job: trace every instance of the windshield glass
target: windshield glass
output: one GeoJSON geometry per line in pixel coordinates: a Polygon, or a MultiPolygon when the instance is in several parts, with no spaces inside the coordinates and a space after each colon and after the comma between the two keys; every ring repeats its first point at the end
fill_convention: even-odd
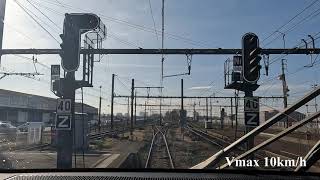
{"type": "Polygon", "coordinates": [[[320,148],[319,115],[317,98],[320,92],[319,85],[319,12],[320,4],[319,0],[297,1],[234,1],[124,0],[89,0],[0,0],[0,52],[1,57],[0,66],[0,169],[13,169],[126,168],[205,169],[243,169],[320,172],[319,152],[320,148]]]}

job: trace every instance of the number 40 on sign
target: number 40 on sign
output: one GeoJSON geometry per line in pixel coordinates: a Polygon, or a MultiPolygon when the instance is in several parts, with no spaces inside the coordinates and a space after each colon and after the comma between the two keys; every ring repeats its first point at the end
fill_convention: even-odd
{"type": "Polygon", "coordinates": [[[64,114],[68,113],[67,114],[71,113],[71,99],[58,99],[57,104],[57,114],[64,114]]]}
{"type": "Polygon", "coordinates": [[[244,111],[249,112],[259,112],[259,98],[257,97],[246,97],[244,101],[244,111]]]}
{"type": "Polygon", "coordinates": [[[56,129],[59,130],[71,130],[71,123],[72,119],[71,108],[71,99],[58,99],[57,102],[57,106],[56,125],[56,129]]]}

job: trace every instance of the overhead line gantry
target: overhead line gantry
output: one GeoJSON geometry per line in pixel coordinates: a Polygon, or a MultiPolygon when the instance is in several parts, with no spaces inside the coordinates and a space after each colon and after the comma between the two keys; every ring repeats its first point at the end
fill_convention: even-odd
{"type": "MultiPolygon", "coordinates": [[[[152,54],[157,55],[161,54],[172,55],[184,55],[188,54],[193,55],[228,55],[241,54],[242,49],[229,49],[214,48],[210,49],[81,49],[79,54],[152,54]]],[[[261,54],[269,55],[274,54],[320,54],[320,48],[312,48],[304,49],[296,47],[298,48],[284,49],[261,49],[261,54]]],[[[58,54],[62,53],[62,49],[2,49],[0,51],[0,55],[21,54],[35,54],[39,55],[52,54],[58,54]]]]}

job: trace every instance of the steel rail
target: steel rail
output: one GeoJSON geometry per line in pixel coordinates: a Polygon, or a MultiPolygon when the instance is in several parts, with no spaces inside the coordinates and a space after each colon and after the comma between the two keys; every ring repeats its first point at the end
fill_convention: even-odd
{"type": "MultiPolygon", "coordinates": [[[[311,121],[319,117],[320,115],[320,111],[316,113],[301,121],[296,123],[283,131],[279,132],[281,133],[276,134],[271,138],[263,142],[246,152],[238,156],[234,159],[232,160],[231,164],[235,162],[236,160],[243,159],[247,157],[251,154],[255,152],[277,140],[285,136],[290,133],[306,124],[311,121]]],[[[225,163],[225,164],[219,167],[220,170],[229,166],[228,163],[225,163]]]]}
{"type": "Polygon", "coordinates": [[[155,142],[158,135],[162,135],[163,140],[165,144],[167,154],[168,154],[170,165],[173,170],[175,168],[174,164],[169,147],[165,134],[166,133],[163,133],[161,129],[159,129],[156,125],[155,128],[157,131],[153,133],[153,135],[152,142],[151,142],[149,150],[148,155],[145,166],[145,168],[148,168],[150,164],[152,158],[152,154],[155,142]]]}
{"type": "Polygon", "coordinates": [[[202,169],[207,167],[210,165],[215,165],[225,156],[230,152],[236,148],[241,144],[245,143],[248,139],[257,135],[267,129],[271,126],[285,117],[286,117],[286,115],[291,113],[305,104],[316,97],[320,94],[320,86],[303,97],[295,103],[280,112],[262,124],[243,136],[222,150],[211,156],[211,157],[204,161],[192,167],[192,169],[202,169]]]}
{"type": "MultiPolygon", "coordinates": [[[[192,129],[201,133],[204,134],[204,135],[210,137],[208,138],[204,137],[204,136],[201,137],[208,139],[210,142],[211,140],[209,138],[215,139],[217,139],[217,140],[222,142],[227,145],[229,145],[233,142],[229,142],[229,140],[226,140],[222,138],[216,137],[199,129],[200,128],[197,128],[193,125],[189,125],[191,124],[187,125],[192,129]]],[[[237,150],[242,151],[246,150],[244,149],[246,148],[239,146],[241,147],[237,147],[237,150]]],[[[258,157],[262,159],[263,159],[264,156],[261,154],[256,154],[257,156],[258,157]]],[[[222,136],[224,135],[219,134],[222,136]]],[[[223,148],[223,146],[220,147],[223,148]]]]}
{"type": "MultiPolygon", "coordinates": [[[[113,135],[115,135],[123,133],[129,131],[130,129],[126,127],[126,128],[121,129],[117,129],[110,131],[105,131],[98,133],[90,133],[87,135],[89,138],[90,139],[100,139],[106,136],[113,135]]],[[[147,123],[143,125],[139,125],[135,126],[135,128],[139,128],[147,126],[149,126],[149,124],[147,123]]]]}
{"type": "Polygon", "coordinates": [[[222,145],[218,143],[213,141],[207,137],[206,137],[203,135],[204,133],[200,131],[195,130],[194,128],[189,126],[188,124],[187,126],[188,130],[200,137],[204,139],[212,144],[213,144],[221,148],[223,148],[223,145],[222,145]]]}
{"type": "Polygon", "coordinates": [[[130,130],[126,128],[124,129],[109,131],[105,131],[98,133],[91,133],[87,135],[89,138],[90,139],[99,139],[103,138],[107,136],[115,135],[123,133],[127,131],[128,131],[130,130]]]}
{"type": "Polygon", "coordinates": [[[153,132],[153,136],[150,146],[147,159],[146,161],[145,168],[148,168],[151,160],[151,158],[153,147],[155,140],[156,136],[158,135],[159,131],[155,132],[157,133],[153,132]]]}
{"type": "Polygon", "coordinates": [[[163,137],[164,143],[165,141],[166,148],[170,163],[172,169],[176,168],[175,167],[172,159],[171,152],[170,152],[168,144],[166,138],[165,134],[160,130],[156,127],[162,135],[163,137]]]}

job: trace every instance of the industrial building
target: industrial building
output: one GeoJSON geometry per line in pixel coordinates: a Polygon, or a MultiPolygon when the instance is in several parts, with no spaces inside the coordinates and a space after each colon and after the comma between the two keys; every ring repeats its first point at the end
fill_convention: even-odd
{"type": "MultiPolygon", "coordinates": [[[[10,122],[13,125],[18,125],[22,124],[26,122],[43,122],[47,124],[53,124],[55,116],[57,99],[41,96],[12,91],[0,89],[0,121],[10,122]]],[[[98,109],[94,107],[84,104],[83,108],[83,112],[87,114],[89,120],[93,119],[98,113],[98,109]]],[[[75,108],[75,112],[81,113],[82,108],[81,103],[76,103],[75,108]]]]}
{"type": "MultiPolygon", "coordinates": [[[[277,123],[277,125],[281,127],[285,127],[285,123],[288,119],[289,126],[290,126],[294,123],[298,121],[300,121],[306,118],[306,115],[300,112],[296,111],[295,111],[291,113],[286,117],[288,118],[284,118],[277,123]]],[[[268,120],[272,117],[279,113],[279,111],[277,110],[270,110],[268,111],[264,111],[260,112],[260,116],[261,122],[264,122],[268,120]]]]}

